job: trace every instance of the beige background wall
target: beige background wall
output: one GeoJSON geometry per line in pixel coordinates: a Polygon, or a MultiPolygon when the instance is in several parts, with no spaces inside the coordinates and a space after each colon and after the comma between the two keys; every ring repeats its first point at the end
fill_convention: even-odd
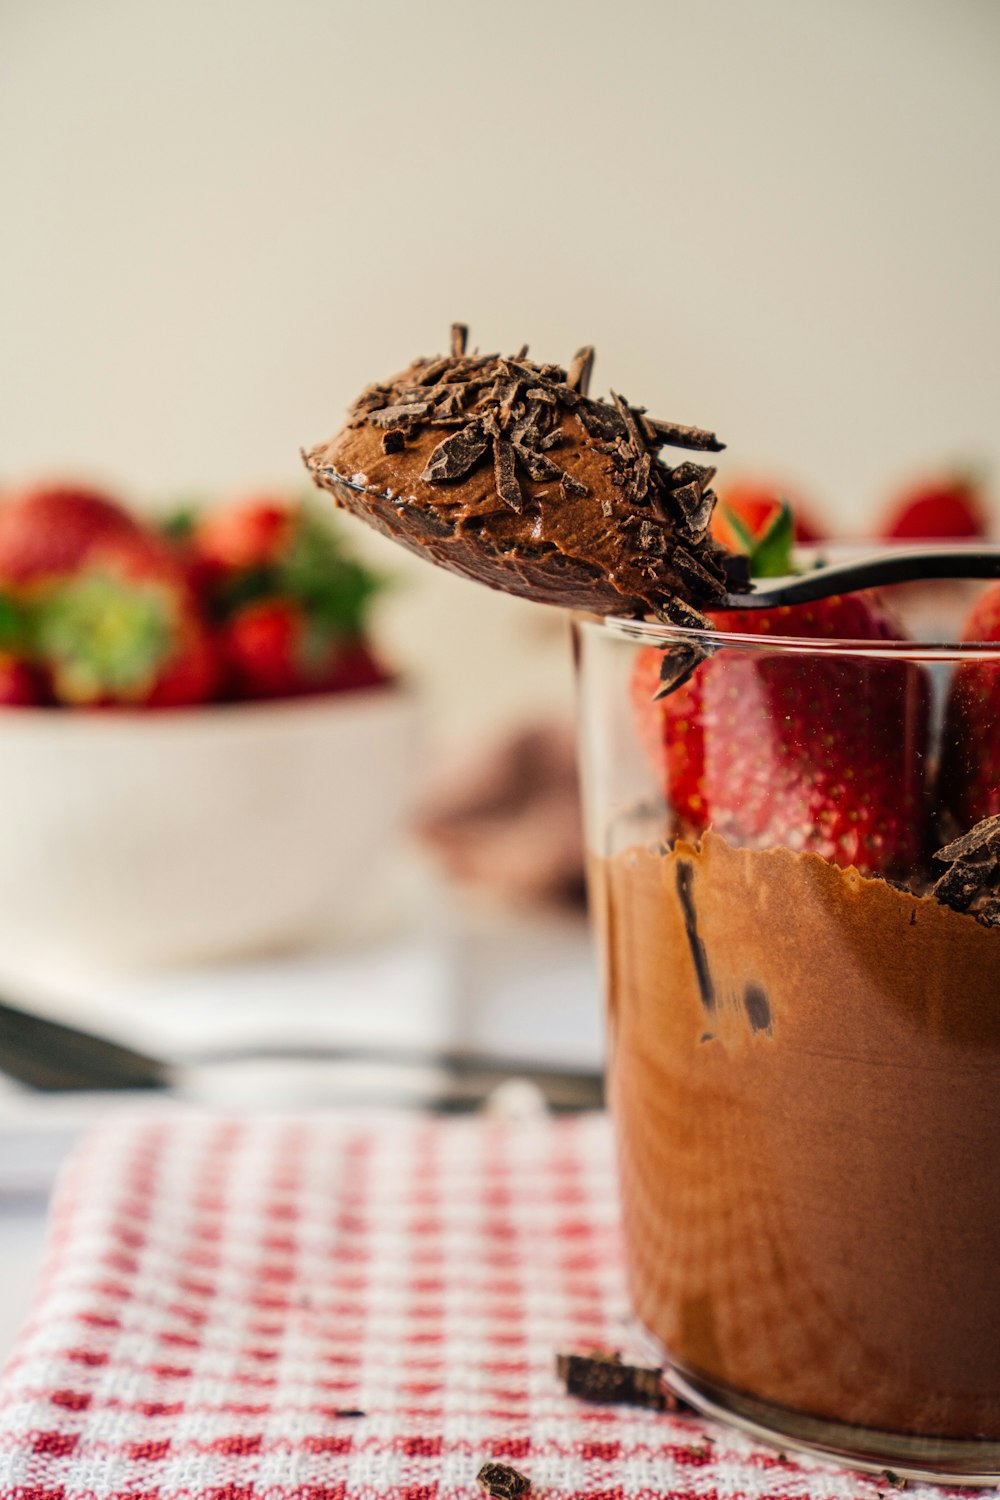
{"type": "MultiPolygon", "coordinates": [[[[597,388],[613,385],[665,415],[715,426],[729,440],[729,468],[774,467],[815,494],[855,530],[888,486],[924,465],[968,456],[996,462],[1000,451],[1000,7],[990,0],[606,0],[421,0],[4,0],[0,19],[0,476],[77,470],[118,483],[150,505],[183,493],[298,481],[297,448],[329,434],[358,386],[442,345],[451,318],[468,319],[479,343],[561,359],[586,340],[598,345],[597,388]]],[[[373,543],[375,554],[408,575],[382,622],[400,658],[427,682],[443,736],[569,698],[560,619],[430,572],[373,543]]]]}

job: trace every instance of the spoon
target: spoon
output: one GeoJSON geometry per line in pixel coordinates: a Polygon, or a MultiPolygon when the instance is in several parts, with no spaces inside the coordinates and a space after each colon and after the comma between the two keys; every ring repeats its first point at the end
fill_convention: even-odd
{"type": "Polygon", "coordinates": [[[325,1065],[324,1098],[356,1101],[401,1103],[442,1110],[479,1108],[498,1085],[512,1078],[526,1079],[538,1088],[551,1109],[556,1111],[600,1107],[603,1096],[599,1071],[545,1063],[533,1059],[497,1056],[467,1049],[318,1043],[293,1047],[255,1046],[203,1049],[189,1058],[162,1059],[79,1028],[21,1008],[0,997],[0,1072],[28,1087],[47,1092],[139,1090],[172,1090],[187,1098],[203,1098],[211,1103],[219,1091],[218,1067],[252,1064],[301,1064],[303,1068],[325,1065]]]}
{"type": "Polygon", "coordinates": [[[875,554],[847,561],[822,564],[802,574],[780,578],[759,580],[748,593],[729,593],[718,608],[744,611],[763,610],[814,602],[834,596],[894,584],[946,579],[959,580],[1000,578],[1000,544],[974,543],[928,548],[918,547],[875,554]]]}

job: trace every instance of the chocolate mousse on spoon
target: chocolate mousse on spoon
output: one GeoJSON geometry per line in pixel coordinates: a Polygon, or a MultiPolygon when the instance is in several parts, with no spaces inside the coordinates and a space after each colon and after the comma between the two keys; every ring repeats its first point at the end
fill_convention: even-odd
{"type": "Polygon", "coordinates": [[[407,370],[362,392],[338,436],[302,455],[315,480],[343,507],[411,550],[463,576],[532,600],[604,615],[653,616],[675,625],[709,627],[701,611],[748,587],[741,558],[733,558],[710,536],[715,468],[689,460],[672,467],[659,456],[664,446],[713,453],[724,446],[710,431],[653,418],[615,394],[610,402],[588,396],[594,350],[580,349],[568,368],[529,361],[526,348],[511,356],[466,354],[466,327],[454,324],[449,355],[416,360],[407,370]]]}

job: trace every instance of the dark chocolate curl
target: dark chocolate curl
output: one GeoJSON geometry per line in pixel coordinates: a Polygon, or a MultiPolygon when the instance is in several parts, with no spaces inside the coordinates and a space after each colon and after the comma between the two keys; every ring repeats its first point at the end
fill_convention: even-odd
{"type": "Polygon", "coordinates": [[[371,412],[370,419],[373,425],[382,429],[391,429],[408,426],[428,415],[431,405],[427,402],[411,402],[387,407],[371,412]]]}
{"type": "Polygon", "coordinates": [[[529,1478],[508,1464],[497,1461],[490,1461],[483,1465],[476,1476],[478,1485],[493,1500],[519,1500],[530,1488],[529,1478]]]}
{"type": "Polygon", "coordinates": [[[578,350],[571,361],[566,379],[566,385],[571,389],[577,391],[583,396],[587,396],[595,358],[595,351],[593,346],[587,345],[578,350]]]}
{"type": "Polygon", "coordinates": [[[672,423],[650,418],[648,421],[660,443],[668,446],[707,451],[720,451],[726,446],[712,432],[695,427],[672,423]]]}
{"type": "Polygon", "coordinates": [[[717,498],[713,490],[708,489],[699,495],[695,484],[673,491],[670,497],[677,507],[679,528],[689,540],[697,542],[702,540],[706,534],[710,525],[717,498]]]}
{"type": "Polygon", "coordinates": [[[717,472],[715,467],[700,465],[690,461],[685,461],[672,470],[670,477],[671,485],[673,489],[694,484],[701,493],[711,482],[717,472]]]}
{"type": "Polygon", "coordinates": [[[624,1404],[662,1411],[666,1404],[661,1371],[655,1368],[641,1367],[624,1363],[616,1353],[597,1351],[588,1355],[559,1353],[556,1360],[557,1375],[564,1383],[567,1393],[598,1404],[624,1404]]]}
{"type": "Polygon", "coordinates": [[[542,452],[514,443],[514,449],[518,459],[532,479],[538,482],[557,481],[564,477],[562,471],[542,452]]]}
{"type": "Polygon", "coordinates": [[[517,478],[514,446],[506,439],[498,435],[493,437],[495,480],[498,497],[511,509],[521,513],[525,507],[525,499],[517,478]]]}
{"type": "Polygon", "coordinates": [[[472,469],[489,445],[488,440],[480,424],[471,421],[465,427],[446,438],[434,449],[421,476],[426,483],[439,483],[461,478],[472,469]]]}
{"type": "Polygon", "coordinates": [[[970,830],[936,852],[934,858],[941,862],[950,863],[974,855],[983,850],[1000,853],[1000,814],[996,814],[980,821],[970,830]]]}
{"type": "Polygon", "coordinates": [[[661,685],[653,695],[655,701],[669,695],[688,681],[694,672],[712,653],[699,643],[687,642],[667,648],[664,652],[659,673],[661,685]]]}

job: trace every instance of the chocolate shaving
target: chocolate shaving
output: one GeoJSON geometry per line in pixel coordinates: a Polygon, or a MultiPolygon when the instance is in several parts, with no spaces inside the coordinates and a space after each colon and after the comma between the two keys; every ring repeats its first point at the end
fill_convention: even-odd
{"type": "Polygon", "coordinates": [[[537,482],[555,481],[565,478],[558,466],[543,453],[514,441],[513,446],[519,460],[531,478],[537,482]]]}
{"type": "Polygon", "coordinates": [[[593,402],[577,408],[577,415],[589,436],[605,441],[612,441],[625,433],[624,424],[618,411],[604,402],[593,402]]]}
{"type": "Polygon", "coordinates": [[[483,1464],[476,1477],[477,1483],[486,1494],[497,1500],[516,1500],[530,1489],[530,1479],[510,1465],[495,1460],[483,1464]]]}
{"type": "Polygon", "coordinates": [[[400,451],[405,447],[405,436],[402,430],[397,428],[386,432],[382,438],[382,451],[388,454],[400,451]]]}
{"type": "Polygon", "coordinates": [[[672,423],[650,418],[648,421],[661,445],[707,451],[720,451],[726,446],[712,432],[695,427],[672,423]]]}
{"type": "Polygon", "coordinates": [[[934,858],[940,862],[949,863],[967,858],[986,851],[1000,855],[1000,814],[995,814],[982,820],[971,829],[953,840],[935,853],[934,858]]]}
{"type": "Polygon", "coordinates": [[[419,384],[424,385],[436,384],[442,375],[448,372],[451,367],[452,361],[451,357],[441,357],[426,364],[418,376],[419,384]]]}
{"type": "Polygon", "coordinates": [[[638,546],[644,551],[651,552],[658,556],[664,556],[667,549],[667,539],[662,529],[649,520],[644,520],[640,523],[638,535],[638,546]]]}
{"type": "Polygon", "coordinates": [[[379,428],[388,429],[410,426],[416,421],[426,416],[430,410],[430,403],[422,401],[384,407],[370,413],[370,419],[373,425],[379,428]]]}
{"type": "Polygon", "coordinates": [[[711,650],[699,643],[689,643],[685,642],[664,649],[659,671],[661,685],[653,696],[654,700],[658,700],[669,695],[687,682],[703,661],[712,654],[711,650]]]}
{"type": "Polygon", "coordinates": [[[972,915],[983,925],[990,927],[1000,926],[1000,814],[982,820],[971,829],[936,852],[935,860],[950,866],[932,887],[931,894],[941,903],[957,911],[972,915]]]}
{"type": "Polygon", "coordinates": [[[705,564],[713,565],[715,560],[710,553],[703,553],[701,562],[683,547],[677,546],[673,550],[671,561],[676,572],[689,591],[702,599],[717,600],[724,596],[725,589],[721,580],[714,577],[705,564]]]}
{"type": "Polygon", "coordinates": [[[548,418],[542,406],[536,401],[532,400],[513,424],[510,431],[511,440],[517,447],[535,448],[548,418]]]}
{"type": "Polygon", "coordinates": [[[664,601],[663,605],[655,612],[657,617],[665,623],[685,629],[713,630],[713,623],[709,617],[681,599],[675,597],[664,601]]]}
{"type": "MultiPolygon", "coordinates": [[[[674,488],[670,493],[670,498],[679,509],[681,514],[687,517],[697,515],[705,494],[696,483],[691,484],[674,488]]],[[[714,493],[710,490],[706,492],[710,496],[714,493]]]]}
{"type": "Polygon", "coordinates": [[[451,325],[450,332],[450,350],[453,358],[462,358],[465,354],[468,336],[468,326],[462,323],[456,322],[451,325]]]}
{"type": "Polygon", "coordinates": [[[433,451],[421,476],[426,483],[439,483],[461,478],[471,470],[490,445],[480,423],[471,422],[451,436],[442,440],[433,451]]]}
{"type": "Polygon", "coordinates": [[[587,396],[595,358],[595,351],[593,346],[587,345],[577,351],[570,364],[565,383],[571,389],[577,391],[583,396],[587,396]]]}
{"type": "Polygon", "coordinates": [[[689,485],[673,491],[670,498],[676,507],[675,511],[678,527],[688,540],[699,543],[705,536],[709,529],[717,498],[714,491],[709,488],[698,496],[696,485],[689,485]]]}
{"type": "Polygon", "coordinates": [[[596,1404],[625,1404],[661,1411],[666,1410],[667,1402],[660,1369],[639,1367],[622,1362],[620,1354],[613,1351],[595,1351],[587,1355],[560,1352],[556,1359],[556,1373],[563,1382],[567,1393],[596,1404]]]}
{"type": "Polygon", "coordinates": [[[633,465],[629,483],[628,496],[632,503],[640,503],[647,498],[652,464],[652,457],[640,431],[636,415],[620,395],[612,391],[612,396],[623,422],[628,444],[627,454],[633,465]]]}
{"type": "Polygon", "coordinates": [[[997,870],[998,862],[997,857],[987,852],[974,857],[957,860],[944,875],[940,877],[932,889],[935,898],[957,910],[966,910],[978,894],[989,888],[991,881],[997,870]]]}
{"type": "Polygon", "coordinates": [[[696,483],[700,493],[711,483],[717,471],[715,467],[700,465],[686,460],[672,471],[672,483],[674,487],[681,487],[696,483]]]}
{"type": "Polygon", "coordinates": [[[493,442],[495,481],[498,497],[515,512],[522,512],[525,507],[525,499],[516,475],[516,451],[512,443],[498,434],[494,434],[493,442]]]}

